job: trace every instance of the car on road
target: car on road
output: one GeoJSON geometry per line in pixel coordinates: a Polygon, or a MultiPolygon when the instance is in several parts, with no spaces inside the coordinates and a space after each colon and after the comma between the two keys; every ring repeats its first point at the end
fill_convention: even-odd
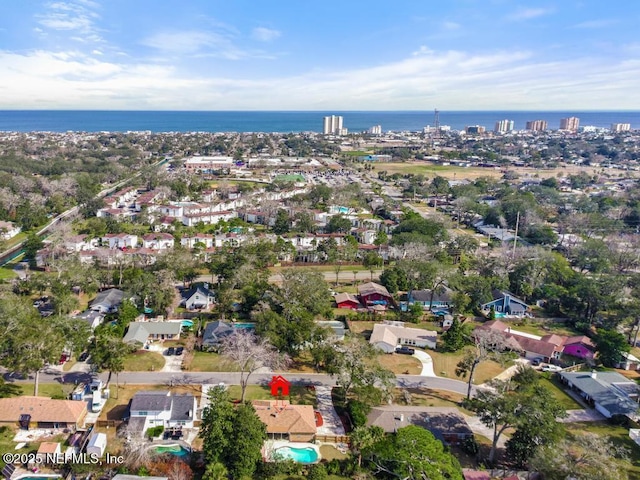
{"type": "Polygon", "coordinates": [[[175,353],[175,348],[173,347],[169,347],[166,352],[166,355],[169,356],[173,356],[175,353]]]}
{"type": "Polygon", "coordinates": [[[396,349],[396,353],[401,354],[409,355],[413,355],[415,353],[415,349],[405,346],[403,346],[396,349]]]}
{"type": "Polygon", "coordinates": [[[562,370],[562,368],[556,365],[552,365],[551,364],[543,366],[541,370],[545,372],[557,372],[562,370]]]}
{"type": "Polygon", "coordinates": [[[175,351],[175,355],[178,356],[182,355],[184,351],[184,347],[177,347],[175,351]]]}
{"type": "Polygon", "coordinates": [[[543,362],[543,358],[541,357],[537,357],[532,360],[531,363],[534,366],[538,366],[543,362]]]}

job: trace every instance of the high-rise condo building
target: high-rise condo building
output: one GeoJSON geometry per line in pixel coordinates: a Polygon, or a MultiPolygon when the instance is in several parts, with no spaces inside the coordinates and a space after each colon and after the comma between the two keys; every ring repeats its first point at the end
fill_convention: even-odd
{"type": "Polygon", "coordinates": [[[631,128],[630,123],[612,123],[611,126],[610,131],[616,133],[630,131],[631,128]]]}
{"type": "Polygon", "coordinates": [[[569,118],[564,118],[560,120],[560,130],[564,130],[568,131],[577,132],[579,127],[579,118],[575,117],[567,117],[569,118]]]}
{"type": "Polygon", "coordinates": [[[343,117],[341,116],[332,115],[324,117],[323,122],[323,133],[326,135],[334,134],[335,135],[341,135],[343,130],[343,117]]]}
{"type": "Polygon", "coordinates": [[[370,126],[369,132],[370,134],[375,135],[381,135],[382,133],[382,129],[381,125],[376,125],[371,127],[370,126]]]}
{"type": "Polygon", "coordinates": [[[500,121],[496,122],[494,130],[494,132],[499,133],[511,132],[514,128],[514,121],[505,119],[500,121]]]}
{"type": "Polygon", "coordinates": [[[533,121],[527,121],[526,124],[526,130],[535,131],[543,131],[547,130],[547,122],[544,120],[535,120],[533,121]]]}

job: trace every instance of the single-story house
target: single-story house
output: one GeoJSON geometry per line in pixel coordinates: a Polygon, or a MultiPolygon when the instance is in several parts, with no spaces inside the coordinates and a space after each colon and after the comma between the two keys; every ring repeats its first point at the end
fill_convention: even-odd
{"type": "Polygon", "coordinates": [[[21,428],[27,430],[31,428],[46,429],[66,429],[75,430],[84,426],[85,418],[87,414],[87,403],[83,401],[63,400],[32,396],[19,396],[21,397],[0,398],[0,424],[11,425],[17,425],[21,428]]]}
{"type": "Polygon", "coordinates": [[[437,337],[437,332],[422,329],[410,328],[405,327],[403,322],[388,322],[390,323],[375,324],[370,338],[369,343],[373,345],[386,353],[393,353],[398,346],[403,345],[435,349],[437,337]]]}
{"type": "Polygon", "coordinates": [[[358,293],[361,303],[366,306],[380,305],[384,306],[393,305],[394,303],[392,296],[384,286],[373,282],[367,282],[369,283],[362,284],[358,286],[358,293]]]}
{"type": "Polygon", "coordinates": [[[367,426],[379,426],[387,433],[395,433],[398,429],[411,425],[419,426],[428,430],[438,439],[447,444],[458,445],[468,438],[473,438],[473,433],[466,421],[456,408],[388,405],[389,406],[373,407],[367,417],[367,426]]]}
{"type": "Polygon", "coordinates": [[[86,310],[79,314],[74,317],[83,320],[90,326],[91,330],[94,330],[97,326],[101,324],[104,319],[104,314],[98,311],[92,310],[86,310]]]}
{"type": "Polygon", "coordinates": [[[445,287],[438,288],[433,291],[428,289],[418,290],[410,290],[407,294],[407,303],[410,305],[417,304],[421,305],[424,309],[434,310],[443,309],[450,309],[452,302],[452,297],[453,291],[445,287]]]}
{"type": "Polygon", "coordinates": [[[20,233],[21,227],[11,222],[4,221],[0,221],[0,238],[4,240],[8,240],[14,237],[20,233]]]}
{"type": "Polygon", "coordinates": [[[169,428],[179,427],[192,428],[196,419],[197,405],[195,396],[188,394],[173,394],[168,391],[139,391],[133,397],[130,404],[129,425],[139,432],[144,433],[147,429],[158,426],[169,428]]]}
{"type": "Polygon", "coordinates": [[[214,293],[205,286],[199,285],[190,289],[183,293],[181,304],[183,304],[187,310],[202,309],[208,309],[214,304],[215,298],[214,293]]]}
{"type": "Polygon", "coordinates": [[[622,352],[622,355],[625,359],[614,366],[617,368],[627,370],[636,370],[634,371],[640,370],[640,359],[639,359],[630,353],[622,352]]]}
{"type": "Polygon", "coordinates": [[[315,416],[313,406],[309,405],[292,405],[288,400],[254,400],[252,403],[260,420],[266,425],[267,434],[270,439],[279,440],[287,440],[293,442],[310,442],[314,441],[317,430],[315,416]]]}
{"type": "Polygon", "coordinates": [[[183,324],[179,321],[166,321],[164,322],[131,322],[123,339],[124,343],[139,343],[143,345],[150,341],[159,340],[179,340],[183,324]]]}
{"type": "Polygon", "coordinates": [[[632,418],[636,416],[640,407],[640,385],[616,372],[610,371],[599,372],[593,371],[591,372],[558,372],[558,376],[562,382],[578,393],[590,405],[607,418],[617,415],[624,415],[632,418]]]}
{"type": "Polygon", "coordinates": [[[338,293],[334,298],[338,309],[339,308],[351,309],[355,310],[362,307],[357,297],[348,293],[338,293]]]}
{"type": "Polygon", "coordinates": [[[202,346],[204,350],[214,350],[220,345],[223,339],[235,333],[236,329],[230,324],[219,320],[217,321],[208,323],[205,328],[202,340],[202,346]]]}
{"type": "Polygon", "coordinates": [[[489,312],[493,306],[493,308],[496,313],[501,313],[507,315],[518,316],[522,316],[529,310],[529,306],[522,300],[516,297],[511,293],[506,291],[494,290],[492,293],[493,300],[481,305],[482,312],[489,312]]]}
{"type": "Polygon", "coordinates": [[[118,308],[122,303],[124,296],[124,291],[113,288],[98,293],[94,300],[91,302],[90,309],[104,314],[117,312],[118,308]]]}
{"type": "Polygon", "coordinates": [[[512,329],[508,324],[498,320],[493,320],[485,323],[476,329],[483,330],[487,329],[498,332],[504,336],[506,348],[519,353],[527,359],[542,358],[544,361],[549,362],[560,357],[563,349],[563,342],[566,337],[551,335],[545,337],[541,337],[512,329]]]}

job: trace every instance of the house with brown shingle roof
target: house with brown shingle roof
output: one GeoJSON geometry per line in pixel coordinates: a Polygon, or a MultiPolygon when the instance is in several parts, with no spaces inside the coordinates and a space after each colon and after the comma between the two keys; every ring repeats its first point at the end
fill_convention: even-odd
{"type": "Polygon", "coordinates": [[[0,399],[0,424],[9,425],[18,425],[23,428],[50,428],[65,428],[74,430],[83,426],[87,412],[87,405],[84,401],[64,400],[53,399],[45,397],[26,396],[6,398],[0,399]]]}
{"type": "Polygon", "coordinates": [[[279,440],[287,440],[293,442],[312,442],[315,438],[317,432],[314,411],[312,405],[292,405],[289,401],[283,400],[254,400],[252,403],[257,415],[266,426],[267,433],[270,439],[279,440]]]}

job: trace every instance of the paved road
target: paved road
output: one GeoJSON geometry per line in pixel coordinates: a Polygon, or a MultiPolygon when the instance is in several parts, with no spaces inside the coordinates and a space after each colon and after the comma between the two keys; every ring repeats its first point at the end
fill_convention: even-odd
{"type": "MultiPolygon", "coordinates": [[[[178,373],[170,372],[121,372],[118,379],[120,384],[160,385],[197,384],[217,384],[223,382],[227,384],[240,384],[240,373],[206,372],[182,372],[178,373]]],[[[435,377],[425,377],[418,375],[396,375],[397,386],[403,388],[426,388],[449,391],[466,395],[467,384],[461,381],[447,378],[435,377]]],[[[64,383],[72,383],[90,380],[91,375],[83,372],[73,372],[45,371],[40,374],[40,383],[60,382],[64,379],[64,383]]],[[[336,386],[336,380],[327,374],[310,374],[288,373],[286,378],[294,384],[336,386]]],[[[266,385],[271,379],[272,374],[256,373],[250,377],[250,384],[266,385]]],[[[19,383],[33,383],[33,377],[23,380],[14,380],[8,377],[8,381],[15,381],[19,383]]],[[[98,376],[102,381],[107,381],[108,373],[104,372],[98,376]]],[[[114,375],[111,381],[116,381],[114,375]]]]}

